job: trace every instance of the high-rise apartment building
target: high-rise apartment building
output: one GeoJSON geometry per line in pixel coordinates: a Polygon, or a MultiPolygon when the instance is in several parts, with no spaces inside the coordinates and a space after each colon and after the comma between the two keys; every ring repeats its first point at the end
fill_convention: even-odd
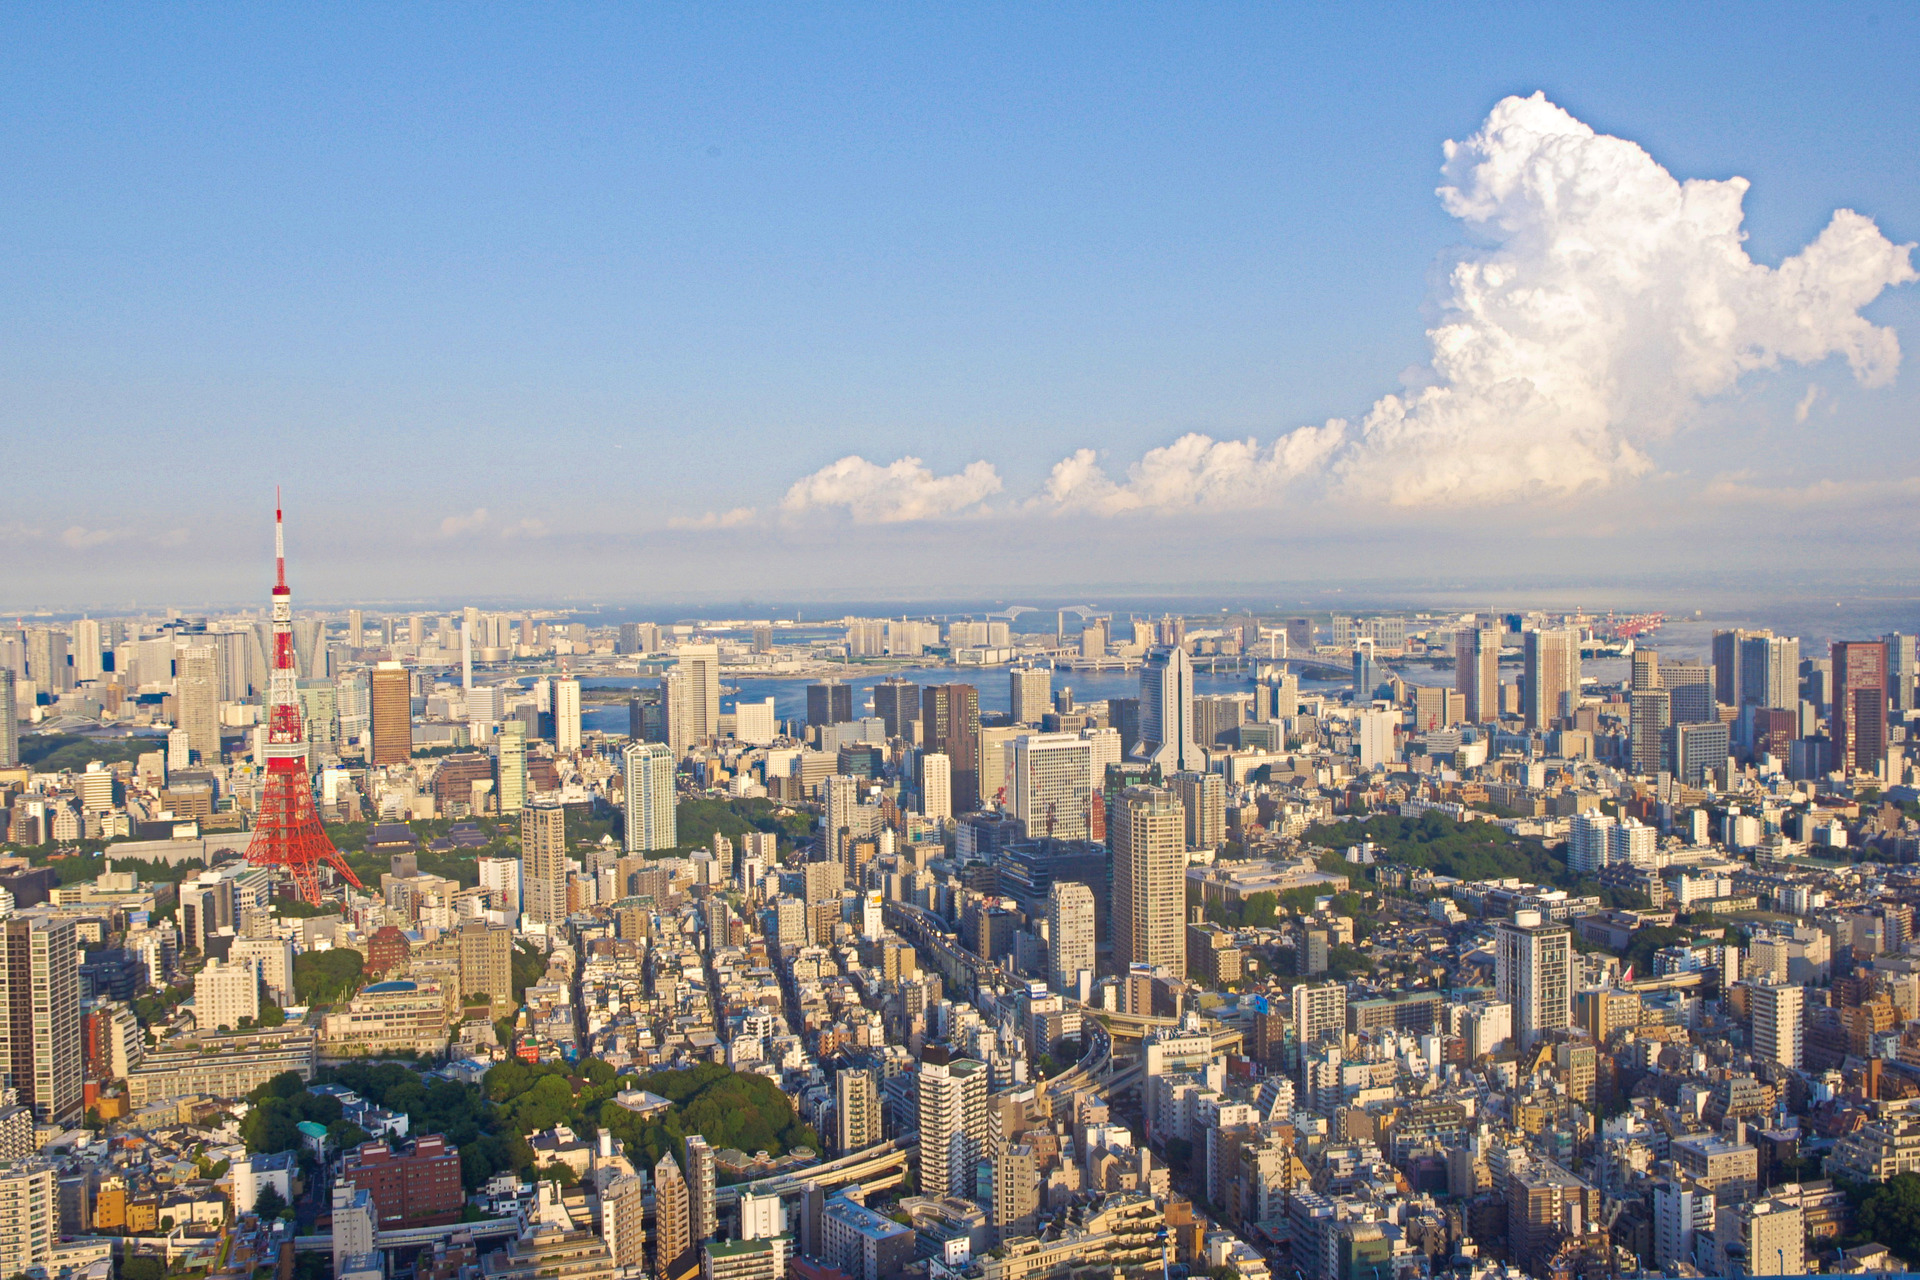
{"type": "Polygon", "coordinates": [[[1557,720],[1571,716],[1579,706],[1581,686],[1579,631],[1573,628],[1528,631],[1525,635],[1523,648],[1524,666],[1523,710],[1528,729],[1544,730],[1557,720]]]}
{"type": "Polygon", "coordinates": [[[835,1072],[835,1126],[838,1152],[844,1154],[865,1149],[882,1141],[879,1089],[875,1071],[865,1068],[845,1067],[835,1072]]]}
{"type": "Polygon", "coordinates": [[[1052,674],[1049,668],[1022,665],[1009,668],[1011,718],[1016,724],[1036,725],[1051,708],[1051,686],[1052,674]]]}
{"type": "Polygon", "coordinates": [[[1125,788],[1115,800],[1113,828],[1109,833],[1112,862],[1111,920],[1116,964],[1164,964],[1180,975],[1185,973],[1184,918],[1185,911],[1186,815],[1176,794],[1160,788],[1142,786],[1125,788]]]}
{"type": "Polygon", "coordinates": [[[610,1254],[613,1266],[620,1269],[645,1269],[645,1182],[636,1175],[622,1175],[614,1179],[601,1193],[602,1237],[610,1254]]]}
{"type": "Polygon", "coordinates": [[[1804,1016],[1804,989],[1797,985],[1775,985],[1771,982],[1752,987],[1749,993],[1752,1034],[1752,1051],[1755,1057],[1772,1060],[1789,1069],[1799,1069],[1802,1063],[1804,1016]]]}
{"type": "Polygon", "coordinates": [[[216,764],[220,761],[220,731],[218,707],[219,682],[214,648],[204,645],[192,645],[181,649],[176,666],[175,695],[179,726],[187,732],[190,747],[203,763],[216,764]]]}
{"type": "Polygon", "coordinates": [[[664,1154],[654,1167],[654,1242],[652,1275],[658,1280],[678,1280],[690,1270],[689,1260],[693,1253],[693,1243],[690,1188],[671,1152],[664,1154]]]}
{"type": "Polygon", "coordinates": [[[1729,706],[1739,706],[1744,683],[1741,668],[1742,642],[1750,637],[1771,635],[1766,631],[1716,631],[1712,638],[1713,691],[1716,702],[1729,706]]]}
{"type": "Polygon", "coordinates": [[[1533,1047],[1546,1033],[1571,1026],[1572,990],[1571,934],[1564,924],[1545,922],[1540,911],[1520,910],[1511,921],[1500,921],[1495,929],[1496,997],[1513,1007],[1514,1035],[1522,1050],[1533,1047]]]}
{"type": "Polygon", "coordinates": [[[76,683],[96,681],[103,675],[103,634],[100,622],[87,618],[83,618],[73,623],[71,660],[76,683]]]}
{"type": "Polygon", "coordinates": [[[577,753],[581,746],[581,685],[577,679],[566,678],[555,681],[553,689],[553,716],[556,752],[564,753],[577,753]]]}
{"type": "Polygon", "coordinates": [[[625,817],[625,850],[634,853],[671,849],[678,844],[677,822],[676,759],[672,750],[664,744],[652,742],[632,742],[625,747],[622,754],[626,810],[625,817]]]}
{"type": "Polygon", "coordinates": [[[951,1058],[945,1049],[932,1046],[924,1049],[915,1084],[918,1104],[920,1191],[927,1195],[972,1197],[975,1193],[975,1172],[988,1136],[987,1108],[988,1072],[986,1064],[966,1058],[951,1058]]]}
{"type": "Polygon", "coordinates": [[[1887,736],[1887,648],[1884,642],[1836,642],[1832,645],[1832,676],[1833,680],[1832,733],[1835,769],[1846,773],[1859,772],[1877,774],[1885,763],[1887,736]]]}
{"type": "Polygon", "coordinates": [[[0,939],[5,940],[0,974],[0,1068],[22,1104],[32,1108],[36,1119],[44,1124],[78,1119],[83,1103],[82,1021],[80,1012],[76,926],[72,920],[33,915],[0,921],[0,939]]]}
{"type": "Polygon", "coordinates": [[[255,965],[243,961],[230,963],[216,958],[209,961],[194,981],[195,1024],[202,1031],[222,1030],[236,1031],[241,1029],[245,1019],[248,1025],[259,1017],[259,974],[255,965]]]}
{"type": "Polygon", "coordinates": [[[26,1275],[32,1269],[51,1269],[53,1251],[61,1242],[61,1199],[57,1167],[46,1160],[36,1158],[17,1162],[0,1171],[0,1270],[10,1276],[26,1275]]]}
{"type": "Polygon", "coordinates": [[[522,863],[521,883],[523,917],[533,922],[551,925],[564,921],[568,917],[567,881],[570,868],[566,854],[565,809],[555,804],[533,804],[523,809],[521,817],[522,863]]]}
{"type": "Polygon", "coordinates": [[[1049,889],[1047,916],[1049,936],[1049,983],[1052,990],[1062,994],[1077,993],[1081,973],[1092,973],[1096,967],[1097,938],[1095,899],[1090,888],[1079,882],[1056,880],[1049,889]]]}
{"type": "Polygon", "coordinates": [[[1494,629],[1476,624],[1455,632],[1455,687],[1462,697],[1467,721],[1482,723],[1497,720],[1500,711],[1498,668],[1500,633],[1494,629]]]}
{"type": "Polygon", "coordinates": [[[369,695],[369,730],[371,737],[371,763],[376,766],[407,763],[411,758],[411,681],[407,669],[398,661],[380,661],[368,675],[369,695]]]}
{"type": "Polygon", "coordinates": [[[1316,986],[1302,983],[1292,989],[1292,1016],[1299,1044],[1304,1049],[1327,1037],[1337,1042],[1344,1038],[1347,1021],[1345,986],[1339,983],[1328,983],[1316,986]]]}
{"type": "Polygon", "coordinates": [[[714,1238],[718,1233],[717,1198],[717,1172],[714,1152],[701,1134],[691,1134],[684,1139],[687,1162],[686,1179],[689,1195],[689,1214],[692,1239],[695,1244],[714,1238]]]}
{"type": "Polygon", "coordinates": [[[1187,770],[1205,770],[1208,757],[1195,740],[1192,713],[1194,693],[1191,659],[1182,647],[1168,646],[1155,649],[1141,671],[1140,707],[1142,744],[1150,762],[1160,765],[1164,777],[1187,770]]]}
{"type": "Polygon", "coordinates": [[[969,683],[927,687],[922,693],[922,745],[926,751],[943,753],[950,762],[950,791],[953,813],[965,813],[979,809],[982,800],[979,752],[980,721],[977,688],[969,683]]]}
{"type": "Polygon", "coordinates": [[[1087,839],[1091,833],[1091,742],[1075,734],[1025,734],[1013,740],[1010,797],[1015,817],[1021,821],[1030,838],[1087,839]]]}

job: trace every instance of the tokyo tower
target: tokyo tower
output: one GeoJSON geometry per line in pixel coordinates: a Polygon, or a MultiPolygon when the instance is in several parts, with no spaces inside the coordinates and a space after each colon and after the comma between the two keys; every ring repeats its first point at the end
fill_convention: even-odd
{"type": "Polygon", "coordinates": [[[326,862],[356,888],[362,887],[324,831],[313,800],[297,686],[298,675],[292,634],[290,592],[286,583],[282,518],[277,490],[275,523],[276,583],[272,592],[273,663],[268,692],[267,778],[246,860],[253,865],[283,868],[291,876],[303,900],[316,906],[321,900],[316,868],[326,862]]]}

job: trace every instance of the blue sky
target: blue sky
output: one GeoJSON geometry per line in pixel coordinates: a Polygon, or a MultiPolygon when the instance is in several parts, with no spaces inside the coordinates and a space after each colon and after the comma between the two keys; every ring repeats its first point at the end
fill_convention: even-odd
{"type": "MultiPolygon", "coordinates": [[[[11,485],[0,550],[18,565],[0,607],[256,595],[271,485],[286,484],[296,561],[313,597],[827,591],[914,575],[957,586],[1272,580],[1379,572],[1497,578],[1515,568],[1618,572],[1622,557],[1899,575],[1910,538],[1916,396],[1909,366],[1864,386],[1839,355],[1757,371],[1681,399],[1656,432],[1612,422],[1637,455],[1554,492],[1482,476],[1439,491],[1401,483],[1406,452],[1307,462],[1253,495],[1169,505],[1035,508],[1057,463],[1092,448],[1109,476],[1189,432],[1260,443],[1333,417],[1356,422],[1430,361],[1451,256],[1485,238],[1436,199],[1445,141],[1473,136],[1504,97],[1538,92],[1593,131],[1638,143],[1677,180],[1745,177],[1746,252],[1772,267],[1816,238],[1839,207],[1858,210],[1897,246],[1920,237],[1920,105],[1911,68],[1920,35],[1913,6],[1163,7],[14,8],[1,14],[0,405],[11,485]],[[913,456],[936,478],[985,461],[997,482],[870,519],[835,486],[783,507],[790,485],[851,454],[882,467],[913,456]]],[[[1859,310],[1914,346],[1916,287],[1892,283],[1859,310]]]]}

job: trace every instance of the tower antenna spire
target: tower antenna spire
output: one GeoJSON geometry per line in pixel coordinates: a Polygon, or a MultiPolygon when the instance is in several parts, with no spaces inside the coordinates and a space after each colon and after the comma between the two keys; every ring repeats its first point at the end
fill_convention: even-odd
{"type": "Polygon", "coordinates": [[[290,590],[286,584],[282,509],[279,489],[276,485],[275,536],[276,582],[271,594],[272,662],[267,694],[266,783],[258,804],[254,834],[246,857],[250,864],[284,869],[305,901],[317,905],[321,898],[317,869],[323,862],[356,888],[362,886],[325,833],[313,800],[310,765],[298,692],[299,668],[293,632],[290,590]]]}

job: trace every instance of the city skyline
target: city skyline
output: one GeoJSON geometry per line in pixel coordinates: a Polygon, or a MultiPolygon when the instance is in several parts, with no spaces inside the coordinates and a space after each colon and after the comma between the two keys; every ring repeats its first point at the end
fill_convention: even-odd
{"type": "Polygon", "coordinates": [[[165,32],[71,15],[15,15],[9,35],[22,59],[0,148],[13,162],[0,411],[16,442],[87,439],[104,462],[85,488],[28,487],[0,528],[16,570],[0,609],[245,600],[265,489],[286,482],[314,600],[475,597],[536,579],[546,591],[622,600],[784,592],[803,598],[920,570],[957,590],[1151,586],[1358,582],[1548,575],[1573,589],[1633,574],[1765,573],[1776,587],[1900,580],[1917,460],[1904,431],[1917,404],[1897,343],[1914,326],[1912,176],[1913,87],[1893,69],[1915,18],[1892,7],[1841,24],[1792,8],[1729,31],[1710,16],[1616,10],[1604,26],[1546,13],[1484,20],[1470,41],[1440,17],[1132,14],[1092,31],[1062,14],[902,18],[891,26],[792,17],[752,31],[683,14],[447,24],[422,16],[207,15],[165,32]],[[1447,54],[1371,77],[1380,42],[1447,54]],[[1815,521],[1827,531],[1816,547],[1788,530],[1815,521]],[[1788,48],[1819,53],[1772,76],[1788,48]]]}

